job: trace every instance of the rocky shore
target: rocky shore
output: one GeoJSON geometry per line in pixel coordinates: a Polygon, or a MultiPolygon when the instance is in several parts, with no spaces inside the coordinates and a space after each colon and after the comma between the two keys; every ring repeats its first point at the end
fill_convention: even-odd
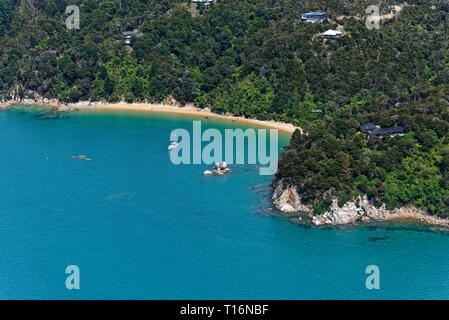
{"type": "Polygon", "coordinates": [[[7,100],[1,99],[0,101],[0,105],[5,106],[10,106],[15,104],[28,105],[26,106],[35,105],[47,105],[55,107],[58,107],[61,103],[56,99],[50,99],[41,97],[36,94],[38,96],[34,99],[26,98],[20,99],[17,97],[13,96],[11,99],[7,100]]]}
{"type": "Polygon", "coordinates": [[[381,207],[377,207],[368,200],[366,195],[362,197],[360,196],[346,203],[341,208],[338,204],[338,199],[333,197],[330,210],[320,215],[314,214],[311,206],[303,204],[295,186],[290,186],[284,187],[281,180],[274,189],[272,201],[275,207],[284,214],[300,213],[300,212],[308,214],[310,223],[316,226],[329,225],[337,226],[351,224],[357,222],[384,221],[418,221],[430,225],[449,227],[449,219],[442,218],[429,215],[426,211],[413,205],[407,205],[403,207],[392,210],[387,210],[384,203],[381,207]]]}
{"type": "Polygon", "coordinates": [[[36,99],[13,99],[5,101],[4,100],[0,101],[0,109],[6,109],[14,105],[21,105],[29,107],[34,106],[39,106],[52,108],[56,112],[69,112],[78,110],[84,108],[91,108],[97,106],[101,106],[106,105],[102,102],[82,102],[65,104],[56,99],[38,98],[36,99]]]}

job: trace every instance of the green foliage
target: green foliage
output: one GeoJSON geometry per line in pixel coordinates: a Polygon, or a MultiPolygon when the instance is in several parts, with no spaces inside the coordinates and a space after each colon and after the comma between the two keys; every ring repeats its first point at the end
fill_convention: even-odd
{"type": "Polygon", "coordinates": [[[6,30],[8,30],[13,16],[13,10],[18,1],[14,0],[0,0],[0,36],[3,35],[6,30]]]}
{"type": "MultiPolygon", "coordinates": [[[[181,0],[78,0],[70,3],[59,0],[24,1],[0,0],[0,28],[9,31],[0,40],[0,95],[7,96],[19,87],[24,96],[31,96],[36,93],[47,98],[104,100],[161,101],[170,95],[182,103],[193,102],[202,107],[263,119],[281,120],[303,125],[349,108],[355,112],[373,111],[386,108],[399,100],[414,99],[421,88],[449,83],[449,38],[447,13],[443,4],[433,11],[428,4],[406,7],[399,18],[382,24],[382,30],[368,30],[363,19],[353,19],[349,16],[363,16],[367,3],[362,0],[349,2],[316,0],[301,1],[239,0],[217,1],[209,6],[195,6],[181,0]],[[337,21],[344,25],[347,35],[337,41],[325,41],[316,34],[337,26],[334,16],[347,15],[346,19],[337,21]],[[70,4],[79,5],[81,22],[79,31],[65,29],[65,7],[70,4]],[[303,23],[300,19],[301,13],[311,10],[327,11],[332,18],[327,22],[320,24],[303,23]],[[142,30],[143,36],[133,38],[129,47],[120,32],[134,30],[142,30]],[[10,49],[20,50],[22,57],[11,64],[10,49]],[[318,108],[323,113],[311,113],[318,108]]],[[[387,1],[379,1],[382,11],[387,12],[387,1]]],[[[425,133],[422,139],[424,144],[432,142],[425,133]]]]}
{"type": "Polygon", "coordinates": [[[406,103],[395,108],[374,113],[354,114],[354,110],[348,108],[347,112],[327,121],[323,120],[312,123],[305,128],[305,135],[298,131],[293,135],[290,145],[280,157],[279,168],[275,181],[283,180],[287,183],[296,185],[304,202],[314,205],[315,213],[320,213],[327,204],[334,196],[339,198],[341,205],[359,195],[366,195],[375,203],[384,203],[390,209],[412,204],[425,209],[432,214],[449,217],[449,120],[446,114],[449,103],[449,86],[445,85],[434,89],[419,93],[423,100],[406,103]],[[373,121],[380,124],[404,127],[407,133],[403,136],[376,138],[367,136],[359,131],[359,125],[373,121]],[[347,113],[353,114],[348,118],[347,113]]]}

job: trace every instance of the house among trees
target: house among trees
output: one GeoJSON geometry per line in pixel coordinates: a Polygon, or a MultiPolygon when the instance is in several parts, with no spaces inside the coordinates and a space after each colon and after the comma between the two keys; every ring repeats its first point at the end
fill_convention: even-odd
{"type": "Polygon", "coordinates": [[[404,133],[404,128],[402,127],[390,127],[388,128],[380,128],[375,130],[370,134],[372,134],[379,137],[390,136],[403,135],[404,133]]]}
{"type": "Polygon", "coordinates": [[[377,127],[374,123],[369,123],[362,125],[360,128],[363,133],[367,133],[368,134],[377,129],[378,129],[378,125],[377,127]]]}
{"type": "Polygon", "coordinates": [[[335,30],[331,30],[331,29],[323,33],[323,36],[327,39],[337,39],[343,36],[343,32],[335,30]]]}
{"type": "Polygon", "coordinates": [[[372,135],[380,137],[389,136],[403,135],[404,133],[404,128],[399,126],[400,127],[395,127],[381,128],[373,123],[368,123],[366,124],[361,126],[360,128],[362,132],[367,134],[369,136],[368,137],[372,135]]]}
{"type": "Polygon", "coordinates": [[[215,1],[213,0],[192,0],[192,3],[198,4],[202,4],[209,5],[215,1]]]}
{"type": "Polygon", "coordinates": [[[122,32],[123,37],[125,38],[125,42],[126,44],[130,44],[132,36],[133,37],[139,37],[143,36],[143,33],[136,29],[132,31],[128,31],[122,32]]]}
{"type": "Polygon", "coordinates": [[[325,13],[317,12],[310,12],[302,14],[301,19],[302,21],[313,22],[320,22],[327,18],[329,16],[325,13]]]}

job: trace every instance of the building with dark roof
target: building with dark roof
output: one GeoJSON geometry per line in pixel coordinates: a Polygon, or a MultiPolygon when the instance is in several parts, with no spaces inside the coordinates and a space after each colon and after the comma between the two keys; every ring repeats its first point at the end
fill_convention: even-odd
{"type": "Polygon", "coordinates": [[[404,133],[404,128],[399,126],[395,127],[381,128],[373,123],[369,123],[362,125],[360,128],[362,132],[367,134],[369,136],[371,135],[381,137],[388,136],[403,135],[404,133]]]}
{"type": "Polygon", "coordinates": [[[196,3],[196,4],[200,3],[201,5],[201,3],[207,5],[209,5],[215,1],[213,0],[192,0],[192,3],[196,3]]]}
{"type": "Polygon", "coordinates": [[[302,14],[301,19],[301,20],[311,22],[320,22],[327,18],[329,16],[325,13],[317,12],[310,12],[302,14]]]}
{"type": "Polygon", "coordinates": [[[377,126],[373,123],[369,123],[362,125],[360,128],[363,133],[368,133],[373,131],[377,129],[377,126]]]}
{"type": "Polygon", "coordinates": [[[399,126],[399,127],[380,128],[377,129],[369,133],[370,134],[381,137],[386,136],[391,136],[400,135],[404,134],[404,128],[399,126]]]}

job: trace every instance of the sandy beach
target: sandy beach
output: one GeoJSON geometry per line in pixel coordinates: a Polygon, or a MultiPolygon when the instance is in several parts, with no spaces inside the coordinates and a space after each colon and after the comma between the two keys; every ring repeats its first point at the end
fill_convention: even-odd
{"type": "Polygon", "coordinates": [[[191,104],[182,107],[176,104],[171,105],[167,104],[135,103],[127,103],[123,102],[117,103],[87,102],[82,102],[70,104],[59,104],[56,102],[32,102],[26,101],[24,102],[14,102],[0,103],[0,109],[4,109],[16,104],[31,106],[46,106],[57,109],[57,111],[66,112],[80,110],[97,110],[120,111],[131,111],[176,114],[207,118],[220,119],[228,121],[237,122],[255,126],[279,130],[286,133],[291,134],[297,129],[301,130],[302,129],[293,125],[293,124],[280,122],[251,119],[239,116],[226,115],[222,115],[203,109],[197,107],[191,104]]]}

